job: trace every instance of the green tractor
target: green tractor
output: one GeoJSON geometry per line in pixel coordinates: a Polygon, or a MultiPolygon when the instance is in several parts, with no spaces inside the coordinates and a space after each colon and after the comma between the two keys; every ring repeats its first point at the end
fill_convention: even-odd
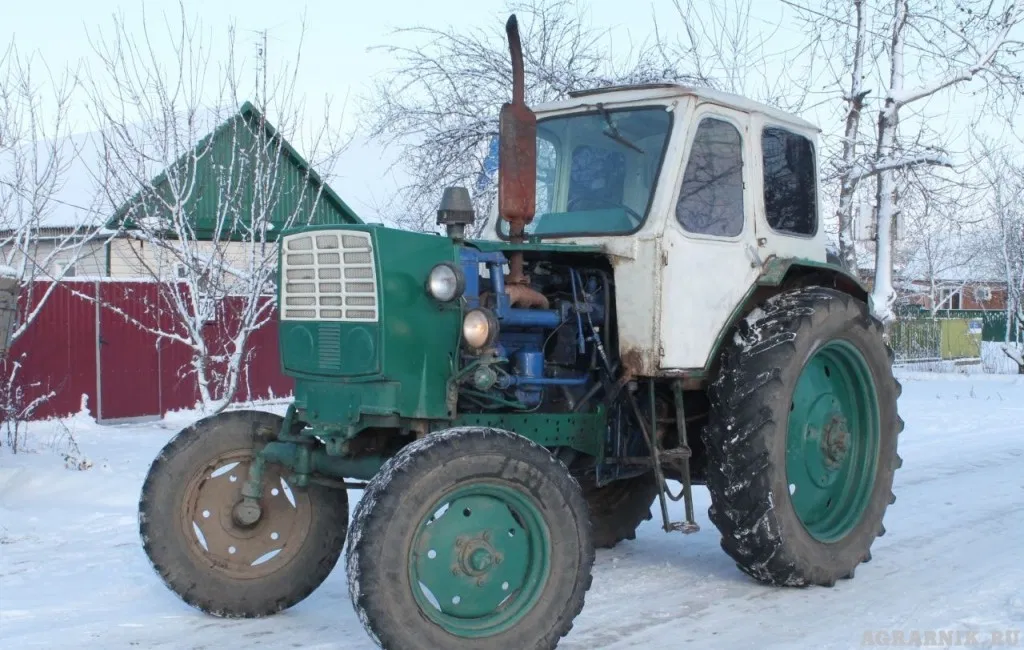
{"type": "Polygon", "coordinates": [[[283,417],[260,411],[230,411],[198,421],[170,441],[150,468],[140,500],[140,526],[146,552],[167,585],[189,604],[218,617],[260,617],[291,607],[313,592],[335,567],[347,540],[346,566],[352,603],[366,631],[387,649],[552,649],[571,628],[591,584],[595,551],[632,538],[657,501],[664,531],[696,532],[691,485],[706,485],[722,547],[743,572],[768,585],[832,585],[866,562],[891,502],[900,421],[890,352],[861,283],[829,258],[821,222],[814,125],[738,96],[669,84],[589,90],[532,111],[524,104],[522,56],[514,16],[508,26],[514,73],[513,100],[500,111],[499,200],[480,240],[464,236],[475,216],[465,188],[446,189],[438,215],[447,237],[368,225],[299,228],[282,234],[279,256],[280,353],[284,371],[295,380],[294,400],[283,417]],[[350,524],[347,489],[364,490],[350,524]],[[669,500],[684,501],[682,521],[671,521],[669,500]]]}

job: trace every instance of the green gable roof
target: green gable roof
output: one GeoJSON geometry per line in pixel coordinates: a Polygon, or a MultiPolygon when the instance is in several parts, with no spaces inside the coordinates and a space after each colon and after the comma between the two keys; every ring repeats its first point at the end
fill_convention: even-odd
{"type": "MultiPolygon", "coordinates": [[[[288,141],[284,139],[250,102],[245,102],[237,113],[226,120],[200,141],[193,150],[197,156],[202,155],[192,172],[196,181],[196,190],[187,207],[196,240],[214,239],[219,204],[218,189],[222,172],[217,170],[235,159],[236,150],[252,143],[253,134],[262,124],[267,140],[278,140],[283,163],[278,166],[277,190],[279,194],[270,221],[274,227],[268,238],[273,239],[287,224],[287,220],[299,209],[299,215],[290,226],[311,225],[325,225],[363,223],[353,210],[327,185],[288,141]],[[239,120],[246,121],[250,129],[235,129],[239,120]],[[320,196],[314,210],[313,200],[319,190],[320,196]],[[303,183],[312,186],[303,188],[303,183]]],[[[117,210],[107,224],[108,228],[138,229],[133,220],[133,209],[142,199],[141,191],[117,210]]],[[[156,192],[169,185],[166,169],[151,181],[156,192]]],[[[192,158],[191,153],[182,155],[171,167],[187,168],[192,158]]],[[[242,201],[251,200],[254,184],[250,181],[248,187],[241,185],[242,201]]],[[[221,238],[240,238],[239,233],[221,233],[221,238]]]]}

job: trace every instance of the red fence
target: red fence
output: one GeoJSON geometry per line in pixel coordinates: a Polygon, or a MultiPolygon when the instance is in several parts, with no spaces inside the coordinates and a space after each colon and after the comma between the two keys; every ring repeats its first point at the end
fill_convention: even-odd
{"type": "MultiPolygon", "coordinates": [[[[51,392],[55,394],[33,412],[32,418],[63,416],[80,411],[84,394],[91,414],[104,421],[161,415],[170,410],[194,407],[198,399],[198,386],[191,370],[192,350],[186,345],[145,331],[136,324],[142,323],[167,332],[174,326],[170,310],[162,304],[158,285],[142,282],[97,281],[65,283],[56,287],[36,319],[9,352],[7,374],[11,363],[20,363],[16,382],[24,389],[23,404],[51,392]]],[[[245,401],[290,395],[294,386],[292,380],[282,375],[278,355],[276,319],[249,337],[245,366],[234,401],[245,401]]],[[[232,305],[226,302],[219,311],[224,318],[208,324],[203,331],[204,341],[214,352],[224,349],[231,323],[232,305]]]]}

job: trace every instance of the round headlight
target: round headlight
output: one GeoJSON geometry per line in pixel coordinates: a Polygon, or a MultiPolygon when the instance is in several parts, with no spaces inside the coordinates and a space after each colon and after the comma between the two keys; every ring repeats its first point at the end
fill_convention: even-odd
{"type": "Polygon", "coordinates": [[[480,349],[496,341],[498,330],[498,323],[493,313],[486,309],[478,308],[466,313],[463,322],[463,337],[467,344],[473,348],[480,349]]]}
{"type": "Polygon", "coordinates": [[[427,281],[427,293],[435,299],[442,302],[449,302],[461,296],[464,289],[464,278],[460,269],[449,263],[441,263],[431,269],[427,281]]]}

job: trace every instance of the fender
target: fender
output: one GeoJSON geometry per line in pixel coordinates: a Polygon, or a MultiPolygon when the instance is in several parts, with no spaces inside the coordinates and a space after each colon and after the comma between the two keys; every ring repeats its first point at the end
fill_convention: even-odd
{"type": "Polygon", "coordinates": [[[686,372],[684,378],[702,383],[714,375],[714,369],[718,362],[721,346],[738,322],[758,305],[772,296],[797,287],[822,286],[837,289],[871,305],[869,289],[855,274],[838,262],[822,261],[803,258],[771,256],[763,262],[759,276],[733,311],[726,324],[718,334],[704,368],[686,372]]]}

